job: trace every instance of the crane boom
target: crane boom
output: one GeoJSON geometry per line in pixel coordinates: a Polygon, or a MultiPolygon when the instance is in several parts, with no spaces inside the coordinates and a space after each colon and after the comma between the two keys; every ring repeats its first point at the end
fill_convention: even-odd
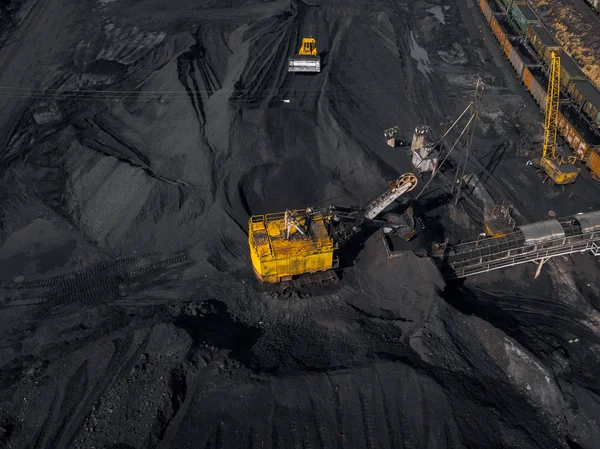
{"type": "Polygon", "coordinates": [[[569,184],[575,182],[580,170],[570,163],[564,163],[563,157],[559,157],[557,150],[557,138],[560,94],[560,55],[552,51],[551,58],[551,63],[549,73],[548,88],[546,98],[546,104],[544,134],[544,139],[540,164],[546,174],[555,184],[562,185],[569,184]]]}
{"type": "Polygon", "coordinates": [[[365,206],[363,214],[366,219],[371,220],[375,218],[378,215],[394,201],[405,193],[414,189],[417,184],[417,179],[415,175],[411,173],[407,173],[400,176],[397,180],[390,182],[388,190],[365,206]]]}
{"type": "Polygon", "coordinates": [[[548,158],[553,160],[557,160],[556,147],[558,124],[558,116],[560,93],[560,55],[552,51],[551,62],[549,73],[549,84],[546,99],[546,105],[545,120],[544,135],[543,152],[542,157],[548,158]]]}

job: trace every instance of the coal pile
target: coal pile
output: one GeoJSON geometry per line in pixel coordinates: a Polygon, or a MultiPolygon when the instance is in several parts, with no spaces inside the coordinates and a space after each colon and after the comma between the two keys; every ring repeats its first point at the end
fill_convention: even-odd
{"type": "MultiPolygon", "coordinates": [[[[399,124],[403,140],[408,142],[416,125],[439,123],[462,109],[480,72],[495,111],[481,114],[481,145],[506,137],[523,99],[499,73],[495,58],[480,40],[476,4],[461,2],[272,1],[138,2],[98,1],[78,8],[62,0],[48,0],[32,8],[14,42],[22,47],[17,54],[9,43],[0,50],[6,69],[0,76],[0,88],[25,82],[29,90],[0,94],[4,112],[0,124],[7,133],[0,174],[0,448],[127,448],[246,447],[381,448],[456,447],[593,448],[598,432],[597,302],[593,260],[571,266],[561,259],[533,285],[530,267],[480,277],[461,286],[446,285],[437,261],[424,255],[421,247],[445,236],[459,237],[473,228],[450,203],[425,197],[418,203],[419,238],[388,260],[381,231],[364,231],[343,250],[345,263],[338,282],[289,288],[259,285],[248,262],[247,223],[250,215],[310,206],[363,204],[386,188],[386,181],[412,170],[407,149],[386,147],[382,130],[399,124]],[[323,71],[318,75],[287,74],[287,60],[307,34],[317,38],[323,71]],[[59,118],[40,125],[31,113],[41,101],[58,105],[59,118]],[[49,31],[62,16],[69,33],[49,31]],[[10,73],[20,73],[11,85],[10,73]]],[[[523,194],[518,205],[535,201],[523,194]]]]}

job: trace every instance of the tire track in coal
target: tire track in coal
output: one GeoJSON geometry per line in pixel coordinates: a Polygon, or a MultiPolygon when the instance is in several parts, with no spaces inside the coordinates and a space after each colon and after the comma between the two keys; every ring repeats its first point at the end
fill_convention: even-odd
{"type": "Polygon", "coordinates": [[[270,100],[276,96],[277,92],[284,82],[287,75],[287,65],[285,61],[292,48],[292,42],[296,38],[291,28],[297,20],[297,14],[292,14],[281,18],[274,18],[271,24],[260,30],[260,35],[253,37],[254,41],[250,49],[250,58],[240,77],[232,101],[240,101],[247,105],[256,104],[266,100],[270,100]],[[275,36],[270,39],[265,42],[265,36],[275,36]]]}
{"type": "Polygon", "coordinates": [[[403,449],[414,449],[414,445],[412,443],[412,439],[411,437],[410,426],[403,412],[400,416],[400,428],[402,436],[402,445],[403,449]]]}
{"type": "Polygon", "coordinates": [[[122,307],[126,309],[137,309],[143,307],[156,307],[170,305],[183,305],[188,304],[194,301],[193,299],[181,299],[179,298],[175,299],[153,298],[136,298],[132,299],[118,299],[113,302],[113,304],[122,307]]]}
{"type": "Polygon", "coordinates": [[[516,320],[532,324],[532,319],[539,318],[540,324],[549,327],[557,327],[576,336],[600,343],[600,337],[589,327],[583,323],[588,318],[585,314],[568,304],[554,299],[537,296],[528,296],[516,293],[508,293],[489,291],[476,287],[470,287],[476,297],[484,307],[495,306],[498,310],[512,314],[516,320]]]}
{"type": "Polygon", "coordinates": [[[366,391],[370,388],[364,385],[359,389],[359,398],[362,415],[364,430],[365,428],[365,439],[366,445],[368,449],[376,449],[377,446],[374,428],[374,417],[371,405],[369,404],[368,391],[366,391]]]}
{"type": "Polygon", "coordinates": [[[155,447],[155,449],[171,449],[178,433],[190,407],[192,407],[195,399],[200,388],[207,385],[219,373],[218,362],[211,362],[202,369],[191,379],[186,378],[186,383],[189,386],[177,411],[170,419],[166,425],[162,438],[155,447]]]}
{"type": "MultiPolygon", "coordinates": [[[[49,430],[48,431],[49,422],[55,417],[54,413],[47,413],[43,420],[43,421],[36,431],[34,437],[32,438],[33,446],[32,444],[33,449],[37,449],[41,448],[44,440],[45,440],[49,430]]],[[[59,403],[58,399],[60,395],[57,390],[53,395],[53,399],[51,402],[55,407],[59,403]]]]}
{"type": "Polygon", "coordinates": [[[220,229],[219,236],[219,240],[223,248],[235,259],[249,259],[249,249],[247,244],[241,245],[239,241],[234,239],[230,237],[220,229]]]}
{"type": "Polygon", "coordinates": [[[124,372],[128,372],[139,358],[149,340],[150,332],[144,329],[145,334],[141,337],[137,337],[138,329],[133,333],[129,334],[123,339],[117,339],[113,340],[114,352],[102,376],[99,376],[99,380],[91,387],[80,401],[78,409],[66,425],[63,432],[59,433],[61,437],[56,446],[52,446],[56,449],[68,449],[73,443],[74,439],[92,410],[92,406],[115,384],[124,372]]]}
{"type": "Polygon", "coordinates": [[[313,449],[313,446],[311,442],[311,435],[314,435],[314,433],[311,433],[308,427],[309,426],[304,426],[303,432],[302,445],[303,449],[313,449]]]}
{"type": "Polygon", "coordinates": [[[398,445],[396,436],[396,432],[391,422],[390,415],[389,393],[387,388],[385,388],[379,371],[376,366],[375,371],[375,375],[377,380],[377,384],[382,398],[382,405],[387,433],[391,448],[395,448],[399,446],[398,445]]]}
{"type": "Polygon", "coordinates": [[[293,446],[295,449],[299,449],[301,446],[301,441],[302,437],[298,433],[294,420],[290,421],[290,433],[292,438],[293,446]]]}
{"type": "Polygon", "coordinates": [[[249,433],[249,446],[248,444],[249,449],[264,449],[264,445],[257,434],[255,428],[251,426],[249,433]]]}
{"type": "MultiPolygon", "coordinates": [[[[320,449],[326,449],[326,434],[325,427],[323,424],[323,417],[322,413],[320,409],[315,402],[311,394],[310,400],[311,408],[313,412],[314,423],[317,430],[317,439],[320,449]]],[[[311,392],[310,391],[308,381],[307,382],[307,391],[311,392]]]]}
{"type": "Polygon", "coordinates": [[[55,398],[53,411],[47,415],[47,419],[40,425],[34,444],[34,448],[51,447],[55,449],[65,449],[70,446],[92,409],[92,404],[96,402],[132,363],[140,354],[144,343],[148,338],[149,333],[147,331],[145,338],[139,338],[140,342],[136,348],[136,333],[127,334],[123,339],[113,339],[113,351],[102,374],[90,372],[90,361],[89,357],[83,360],[64,385],[58,385],[55,398]],[[94,374],[98,379],[94,384],[90,384],[90,374],[94,374]],[[61,398],[60,391],[65,391],[61,398]]]}
{"type": "Polygon", "coordinates": [[[2,284],[0,288],[19,291],[33,289],[45,289],[50,290],[46,296],[36,296],[32,298],[3,298],[0,302],[0,307],[9,307],[40,304],[56,307],[71,303],[78,302],[83,306],[92,306],[118,300],[121,295],[120,286],[123,282],[132,281],[144,278],[158,271],[184,267],[192,262],[188,252],[183,252],[162,260],[152,261],[158,256],[154,255],[127,258],[98,265],[89,269],[50,278],[27,281],[20,283],[10,282],[2,284]],[[142,263],[148,265],[139,267],[142,263]]]}
{"type": "Polygon", "coordinates": [[[85,394],[88,389],[88,384],[89,380],[88,373],[88,361],[84,360],[70,378],[65,388],[65,392],[55,419],[60,420],[60,424],[54,432],[54,438],[50,441],[48,446],[54,448],[58,448],[60,439],[71,420],[75,418],[78,409],[80,405],[81,398],[85,397],[85,394]]]}
{"type": "Polygon", "coordinates": [[[135,263],[140,263],[147,259],[158,256],[159,252],[155,252],[145,255],[122,258],[115,260],[98,263],[92,267],[77,271],[54,276],[47,278],[21,282],[11,281],[1,283],[0,288],[5,289],[30,289],[51,287],[62,282],[66,282],[81,279],[89,279],[95,277],[101,272],[105,274],[120,270],[124,266],[135,263]]]}
{"type": "Polygon", "coordinates": [[[223,449],[227,447],[226,442],[226,438],[227,434],[226,429],[224,422],[220,422],[217,428],[215,438],[215,445],[216,449],[223,449]]]}
{"type": "Polygon", "coordinates": [[[4,308],[13,307],[24,307],[43,304],[47,302],[47,297],[36,297],[32,298],[4,298],[0,299],[0,309],[4,308]]]}
{"type": "Polygon", "coordinates": [[[338,449],[344,449],[345,445],[344,420],[344,412],[342,404],[341,396],[339,390],[339,385],[334,385],[331,380],[329,376],[326,376],[330,384],[332,389],[335,393],[335,400],[336,422],[336,426],[337,445],[338,449]]]}
{"type": "Polygon", "coordinates": [[[54,307],[57,307],[72,303],[77,302],[82,306],[96,305],[106,303],[117,298],[119,294],[119,284],[115,279],[107,278],[96,281],[81,283],[74,286],[69,286],[70,291],[63,292],[61,291],[55,291],[50,297],[48,302],[54,307]]]}

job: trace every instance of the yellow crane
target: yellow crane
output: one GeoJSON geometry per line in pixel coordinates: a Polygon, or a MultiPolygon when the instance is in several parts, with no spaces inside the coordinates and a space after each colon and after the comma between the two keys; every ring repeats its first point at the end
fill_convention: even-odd
{"type": "Polygon", "coordinates": [[[560,92],[560,55],[552,51],[546,102],[543,150],[540,165],[544,170],[548,177],[556,184],[561,185],[575,183],[580,170],[570,162],[575,160],[575,156],[566,161],[557,154],[557,143],[558,119],[560,92]]]}

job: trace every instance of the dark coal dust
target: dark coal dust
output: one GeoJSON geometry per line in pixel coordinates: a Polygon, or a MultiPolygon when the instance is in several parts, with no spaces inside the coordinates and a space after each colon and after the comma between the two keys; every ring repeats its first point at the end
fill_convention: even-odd
{"type": "MultiPolygon", "coordinates": [[[[483,24],[476,2],[447,0],[411,1],[189,0],[18,0],[0,2],[0,149],[0,448],[541,448],[597,448],[600,435],[599,293],[596,262],[587,254],[552,261],[535,282],[533,264],[478,276],[460,285],[446,285],[435,262],[416,247],[430,247],[432,239],[463,238],[482,232],[445,195],[440,181],[414,206],[421,223],[416,244],[389,262],[379,232],[363,234],[338,282],[284,290],[258,285],[247,253],[248,216],[310,206],[361,205],[386,189],[387,181],[412,170],[408,147],[387,147],[382,130],[397,125],[405,142],[410,142],[414,127],[428,124],[439,134],[447,116],[456,117],[470,101],[478,74],[487,88],[473,152],[481,157],[507,140],[518,141],[513,122],[540,123],[542,118],[483,24]],[[315,36],[324,67],[318,75],[287,74],[287,60],[305,36],[315,36]]],[[[594,194],[574,195],[539,183],[512,148],[492,169],[486,159],[488,177],[520,213],[518,223],[543,218],[549,208],[562,215],[599,208],[594,194]]]]}

